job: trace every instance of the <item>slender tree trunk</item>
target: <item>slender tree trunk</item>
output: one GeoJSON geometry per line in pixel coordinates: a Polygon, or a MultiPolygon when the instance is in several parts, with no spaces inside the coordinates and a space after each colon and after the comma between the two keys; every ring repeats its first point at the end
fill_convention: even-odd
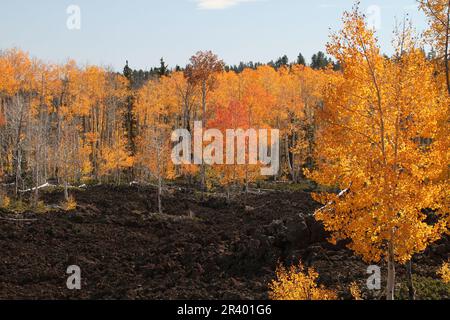
{"type": "Polygon", "coordinates": [[[157,164],[158,184],[158,193],[157,197],[158,205],[158,211],[161,215],[163,213],[162,206],[162,184],[161,155],[161,147],[162,149],[161,142],[161,137],[162,136],[158,135],[156,144],[157,148],[157,164]]]}
{"type": "Polygon", "coordinates": [[[35,169],[35,183],[34,202],[34,207],[36,208],[38,204],[39,196],[39,170],[38,159],[38,155],[37,157],[38,152],[36,150],[36,155],[35,162],[36,160],[35,169]]]}
{"type": "Polygon", "coordinates": [[[15,184],[15,196],[17,197],[19,193],[19,183],[21,180],[21,175],[22,175],[21,171],[22,155],[20,150],[20,146],[18,146],[17,145],[15,155],[16,153],[16,165],[15,184]]]}
{"type": "Polygon", "coordinates": [[[65,201],[67,201],[68,203],[69,199],[68,188],[68,184],[67,179],[64,179],[64,193],[65,201]]]}
{"type": "Polygon", "coordinates": [[[409,299],[412,300],[416,300],[416,289],[415,291],[412,275],[412,258],[407,264],[406,266],[407,270],[407,277],[408,285],[409,299]]]}
{"type": "Polygon", "coordinates": [[[16,158],[15,179],[15,195],[17,198],[18,194],[19,188],[19,183],[22,179],[21,178],[22,173],[21,170],[22,162],[21,141],[22,129],[24,101],[20,101],[19,97],[17,97],[17,102],[20,106],[19,105],[20,111],[20,113],[18,121],[19,121],[18,125],[16,141],[15,146],[15,151],[14,153],[16,158]]]}
{"type": "Polygon", "coordinates": [[[292,181],[293,182],[295,183],[296,178],[295,177],[295,172],[293,166],[293,162],[291,156],[289,144],[289,138],[287,134],[285,137],[285,147],[286,161],[288,165],[288,166],[292,181]]]}
{"type": "MultiPolygon", "coordinates": [[[[206,127],[207,122],[206,117],[206,82],[205,79],[202,83],[202,126],[204,130],[206,127]]],[[[206,192],[206,170],[204,161],[203,156],[203,147],[202,145],[202,149],[201,170],[201,179],[202,199],[204,196],[204,192],[206,192]]]]}
{"type": "Polygon", "coordinates": [[[395,300],[395,266],[394,245],[394,232],[392,229],[391,234],[391,238],[388,245],[388,268],[387,287],[387,300],[395,300]]]}
{"type": "Polygon", "coordinates": [[[158,180],[158,210],[161,215],[163,213],[162,206],[162,180],[161,175],[159,175],[158,180]]]}
{"type": "Polygon", "coordinates": [[[449,0],[447,11],[447,26],[446,30],[445,51],[445,55],[444,59],[446,76],[447,86],[448,92],[450,96],[450,59],[449,55],[450,55],[449,49],[450,43],[449,45],[450,31],[450,2],[449,0]]]}
{"type": "Polygon", "coordinates": [[[249,178],[248,165],[246,165],[245,174],[245,193],[244,204],[246,207],[248,202],[249,186],[249,178]]]}
{"type": "Polygon", "coordinates": [[[63,94],[62,92],[59,103],[56,106],[56,131],[55,146],[56,154],[54,155],[55,159],[54,168],[54,177],[52,178],[55,178],[58,185],[60,183],[59,170],[59,166],[61,162],[60,155],[59,156],[60,149],[61,125],[61,121],[59,112],[60,108],[63,103],[64,92],[63,94]]]}

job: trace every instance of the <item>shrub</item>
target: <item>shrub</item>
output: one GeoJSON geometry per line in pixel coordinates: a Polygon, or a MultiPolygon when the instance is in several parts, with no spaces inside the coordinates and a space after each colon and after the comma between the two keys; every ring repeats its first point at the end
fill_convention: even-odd
{"type": "MultiPolygon", "coordinates": [[[[448,282],[447,284],[437,279],[432,279],[432,278],[413,275],[413,283],[416,290],[416,300],[445,300],[450,299],[450,285],[448,282]]],[[[409,300],[408,287],[406,283],[401,283],[400,289],[395,297],[399,300],[409,300]]]]}
{"type": "Polygon", "coordinates": [[[73,196],[69,196],[69,199],[65,202],[64,206],[64,210],[67,211],[71,211],[76,209],[77,208],[77,204],[75,198],[73,196]]]}
{"type": "Polygon", "coordinates": [[[3,196],[3,197],[0,195],[2,202],[1,200],[0,207],[3,208],[8,209],[10,207],[11,203],[11,199],[7,196],[3,196]]]}
{"type": "Polygon", "coordinates": [[[449,284],[450,282],[450,262],[446,262],[448,263],[444,263],[440,269],[439,268],[438,275],[441,277],[444,282],[444,283],[449,284]]]}
{"type": "Polygon", "coordinates": [[[43,201],[38,201],[35,206],[34,210],[36,213],[43,214],[48,212],[48,211],[47,207],[43,201]]]}
{"type": "Polygon", "coordinates": [[[270,292],[268,297],[272,300],[336,300],[338,295],[334,291],[325,289],[324,287],[317,285],[318,273],[311,268],[306,272],[303,266],[301,264],[298,266],[291,266],[290,270],[280,265],[276,270],[277,279],[272,281],[269,285],[270,292]]]}
{"type": "Polygon", "coordinates": [[[356,282],[352,282],[349,289],[352,296],[354,300],[363,300],[361,292],[357,283],[356,282]]]}
{"type": "Polygon", "coordinates": [[[3,203],[0,207],[14,213],[18,214],[22,214],[26,212],[33,212],[41,214],[48,212],[48,208],[43,201],[25,201],[21,199],[12,199],[8,197],[3,197],[3,203]]]}
{"type": "Polygon", "coordinates": [[[32,210],[32,208],[28,205],[21,199],[16,200],[15,198],[15,200],[11,200],[7,208],[9,210],[15,213],[23,213],[29,210],[32,210]]]}

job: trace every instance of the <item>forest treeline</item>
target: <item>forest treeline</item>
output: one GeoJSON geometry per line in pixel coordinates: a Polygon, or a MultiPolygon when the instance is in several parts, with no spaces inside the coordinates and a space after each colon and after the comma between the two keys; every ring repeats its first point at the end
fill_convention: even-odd
{"type": "Polygon", "coordinates": [[[1,92],[0,144],[1,148],[0,170],[5,183],[15,183],[16,192],[41,185],[50,179],[62,184],[82,183],[88,181],[111,182],[117,183],[156,178],[161,175],[165,178],[190,175],[194,181],[196,168],[174,168],[170,163],[171,131],[181,128],[192,129],[195,121],[205,119],[205,127],[224,128],[282,128],[287,168],[279,173],[279,177],[286,176],[296,182],[302,175],[302,169],[306,162],[312,166],[314,137],[314,109],[322,104],[321,94],[328,75],[334,72],[324,54],[314,55],[313,66],[305,66],[304,60],[293,64],[281,58],[274,63],[256,65],[246,64],[239,67],[228,67],[211,52],[200,52],[192,58],[193,63],[183,68],[169,69],[162,59],[161,66],[148,72],[132,70],[127,64],[121,74],[96,66],[79,67],[73,60],[64,65],[46,64],[17,49],[3,51],[0,56],[1,92]],[[161,151],[158,158],[158,147],[161,151]]]}

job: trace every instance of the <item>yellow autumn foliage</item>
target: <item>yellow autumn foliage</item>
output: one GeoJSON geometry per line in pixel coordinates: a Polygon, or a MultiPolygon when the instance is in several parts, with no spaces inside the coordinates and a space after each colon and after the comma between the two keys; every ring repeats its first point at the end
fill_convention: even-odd
{"type": "Polygon", "coordinates": [[[69,198],[64,204],[64,210],[67,211],[71,211],[76,209],[77,207],[77,203],[74,197],[73,196],[69,196],[69,198]]]}
{"type": "Polygon", "coordinates": [[[440,269],[439,268],[438,274],[442,279],[445,283],[450,283],[450,262],[446,262],[448,263],[444,263],[440,269]]]}
{"type": "Polygon", "coordinates": [[[339,195],[332,193],[318,194],[314,198],[327,206],[316,212],[316,217],[333,235],[333,242],[344,239],[351,239],[350,248],[369,262],[377,262],[383,259],[388,260],[391,246],[391,258],[402,264],[409,261],[414,253],[421,252],[449,230],[448,193],[448,162],[449,138],[447,120],[447,112],[450,101],[446,92],[434,77],[434,67],[421,50],[415,47],[415,42],[410,33],[400,35],[402,47],[398,47],[396,56],[388,59],[382,55],[374,32],[366,26],[363,16],[356,10],[345,15],[343,30],[333,36],[327,50],[343,65],[343,73],[330,76],[324,99],[324,108],[318,112],[318,121],[323,124],[317,138],[317,169],[307,175],[320,184],[330,186],[339,186],[343,192],[339,195]],[[437,222],[432,225],[427,222],[426,208],[436,212],[437,222]]]}
{"type": "Polygon", "coordinates": [[[361,291],[359,288],[358,284],[356,282],[352,282],[350,285],[349,289],[352,296],[354,300],[363,300],[362,296],[361,291]]]}
{"type": "Polygon", "coordinates": [[[325,287],[317,285],[318,274],[315,270],[311,268],[306,271],[304,267],[300,264],[299,266],[292,266],[288,269],[281,265],[276,270],[277,279],[272,281],[269,287],[270,290],[269,295],[270,300],[337,300],[337,296],[336,292],[323,288],[325,287]]]}

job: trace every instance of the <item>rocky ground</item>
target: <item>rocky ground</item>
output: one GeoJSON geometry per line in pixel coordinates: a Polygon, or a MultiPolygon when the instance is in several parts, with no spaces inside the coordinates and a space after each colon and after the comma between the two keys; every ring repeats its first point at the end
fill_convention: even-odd
{"type": "MultiPolygon", "coordinates": [[[[320,274],[320,284],[337,290],[343,299],[350,298],[348,287],[355,280],[363,288],[367,278],[366,271],[368,266],[342,245],[334,246],[326,242],[327,234],[311,215],[318,206],[306,192],[269,192],[251,195],[245,207],[239,199],[231,206],[219,197],[211,197],[205,201],[200,201],[197,195],[182,189],[173,189],[164,199],[165,215],[156,214],[156,196],[154,190],[137,186],[125,187],[98,186],[72,192],[77,202],[77,209],[71,212],[56,209],[52,212],[43,214],[28,213],[17,215],[0,211],[0,299],[242,299],[267,299],[268,284],[273,278],[278,261],[287,264],[303,261],[304,265],[314,267],[320,274]],[[70,265],[79,265],[82,271],[82,290],[72,292],[66,288],[66,268],[70,265]]],[[[436,278],[436,269],[449,255],[450,241],[444,239],[414,259],[414,272],[420,276],[436,278]]],[[[63,193],[55,192],[43,192],[41,197],[48,206],[62,203],[63,193]]],[[[367,298],[380,298],[382,293],[362,291],[367,298]]],[[[398,270],[400,283],[404,278],[405,271],[401,266],[398,270]]]]}

